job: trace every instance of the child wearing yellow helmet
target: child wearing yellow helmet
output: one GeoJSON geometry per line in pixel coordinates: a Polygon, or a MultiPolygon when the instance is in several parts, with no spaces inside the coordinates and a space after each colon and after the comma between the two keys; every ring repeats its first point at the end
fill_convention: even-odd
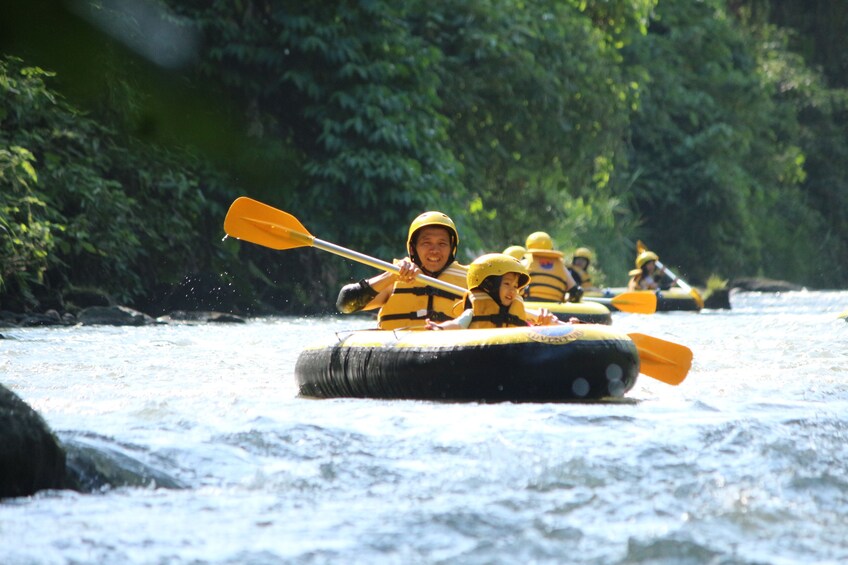
{"type": "Polygon", "coordinates": [[[529,282],[530,278],[525,266],[515,258],[501,253],[490,253],[475,259],[468,268],[467,277],[467,284],[469,291],[463,301],[457,303],[457,309],[465,308],[455,319],[439,323],[429,320],[425,326],[429,329],[453,329],[527,326],[529,317],[535,325],[549,325],[559,323],[558,319],[544,308],[537,313],[525,312],[521,291],[529,282]]]}
{"type": "Polygon", "coordinates": [[[340,291],[336,305],[339,312],[348,313],[379,308],[378,322],[380,329],[396,329],[406,327],[424,326],[427,318],[443,321],[451,319],[453,306],[462,296],[426,285],[416,280],[418,275],[422,274],[465,288],[467,267],[458,263],[455,258],[458,248],[459,236],[454,222],[444,212],[430,211],[421,214],[413,220],[409,228],[406,247],[408,256],[395,262],[399,269],[398,273],[388,272],[344,286],[340,291]]]}

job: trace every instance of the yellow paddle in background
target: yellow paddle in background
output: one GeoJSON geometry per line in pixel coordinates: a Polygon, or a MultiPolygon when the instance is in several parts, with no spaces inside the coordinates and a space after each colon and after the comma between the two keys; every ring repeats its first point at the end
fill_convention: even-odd
{"type": "MultiPolygon", "coordinates": [[[[690,294],[700,309],[704,308],[704,303],[703,299],[698,291],[689,285],[682,279],[680,278],[661,262],[658,259],[655,263],[657,268],[665,271],[665,273],[675,281],[681,289],[690,294]]],[[[637,241],[637,253],[641,253],[643,251],[648,249],[641,241],[637,241]]]]}
{"type": "Polygon", "coordinates": [[[618,310],[623,312],[634,313],[652,314],[656,312],[657,304],[657,294],[640,291],[631,291],[629,292],[624,292],[612,298],[598,297],[583,297],[583,301],[588,301],[595,302],[609,306],[613,306],[618,310]]]}
{"type": "MultiPolygon", "coordinates": [[[[274,249],[281,250],[310,246],[386,271],[398,273],[400,268],[395,265],[314,237],[293,215],[247,197],[240,197],[233,202],[224,221],[224,230],[230,236],[274,249]]],[[[685,346],[642,334],[629,334],[640,355],[640,371],[646,375],[675,386],[684,380],[691,366],[692,352],[685,346]],[[638,341],[632,337],[637,336],[638,341]]],[[[462,295],[467,289],[421,274],[416,278],[437,288],[462,295]]]]}

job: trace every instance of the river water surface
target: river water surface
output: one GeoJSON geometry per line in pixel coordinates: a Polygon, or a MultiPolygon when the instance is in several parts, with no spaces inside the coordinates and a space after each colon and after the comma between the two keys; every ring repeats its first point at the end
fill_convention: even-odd
{"type": "Polygon", "coordinates": [[[614,314],[614,328],[647,334],[688,345],[694,352],[693,368],[681,386],[673,387],[642,375],[625,402],[605,404],[469,404],[345,399],[311,400],[298,398],[293,373],[298,354],[306,344],[335,332],[368,326],[362,317],[257,319],[245,325],[191,325],[132,328],[93,327],[4,329],[0,347],[0,381],[39,411],[61,440],[124,455],[180,482],[185,488],[121,487],[90,494],[59,490],[0,502],[0,564],[104,563],[595,563],[845,563],[848,559],[848,325],[836,315],[848,307],[848,292],[800,292],[777,294],[740,293],[732,295],[733,310],[645,315],[614,314]]]}

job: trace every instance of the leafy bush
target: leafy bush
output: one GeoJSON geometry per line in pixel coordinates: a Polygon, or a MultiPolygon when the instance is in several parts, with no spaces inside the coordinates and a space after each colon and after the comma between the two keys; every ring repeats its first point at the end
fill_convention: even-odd
{"type": "Polygon", "coordinates": [[[220,202],[230,199],[220,175],[209,170],[195,157],[187,153],[146,146],[92,120],[48,88],[46,82],[53,74],[27,65],[19,58],[7,57],[0,62],[0,225],[5,235],[0,246],[5,292],[31,293],[36,285],[47,287],[97,286],[113,294],[119,301],[131,303],[149,294],[155,285],[179,280],[186,273],[206,269],[227,256],[223,249],[216,250],[203,236],[213,230],[219,232],[224,209],[220,202]],[[216,218],[216,227],[205,221],[210,216],[216,218]]]}

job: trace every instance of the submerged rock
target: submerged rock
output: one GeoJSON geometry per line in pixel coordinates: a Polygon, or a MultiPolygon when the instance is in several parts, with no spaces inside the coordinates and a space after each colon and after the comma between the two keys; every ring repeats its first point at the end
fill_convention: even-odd
{"type": "Polygon", "coordinates": [[[156,321],[162,323],[247,323],[243,317],[232,314],[212,311],[175,311],[165,316],[158,317],[156,321]]]}
{"type": "Polygon", "coordinates": [[[27,314],[19,323],[19,327],[37,327],[46,326],[69,325],[73,325],[76,320],[71,320],[62,316],[55,310],[51,309],[43,313],[39,313],[27,314]]]}
{"type": "Polygon", "coordinates": [[[156,322],[151,316],[125,306],[95,306],[84,309],[80,312],[77,319],[84,325],[138,326],[155,324],[156,322]]]}
{"type": "Polygon", "coordinates": [[[65,488],[66,456],[57,439],[41,416],[12,391],[0,385],[0,498],[28,496],[40,490],[65,488]]]}
{"type": "Polygon", "coordinates": [[[62,434],[62,443],[67,453],[67,487],[83,492],[99,492],[110,488],[127,487],[166,488],[177,489],[186,487],[179,480],[160,470],[139,460],[131,448],[119,444],[110,439],[95,435],[74,433],[75,434],[62,434]]]}
{"type": "Polygon", "coordinates": [[[99,492],[108,488],[129,487],[162,488],[185,488],[184,484],[167,473],[141,461],[132,449],[105,438],[90,434],[63,434],[61,442],[40,415],[12,391],[0,385],[0,499],[34,495],[38,491],[50,489],[71,489],[83,492],[99,492]]]}
{"type": "Polygon", "coordinates": [[[780,292],[797,291],[804,290],[802,286],[786,281],[757,277],[752,277],[748,278],[739,278],[732,280],[730,286],[737,289],[758,292],[780,292]]]}
{"type": "Polygon", "coordinates": [[[706,292],[704,296],[704,308],[711,309],[731,309],[730,298],[730,289],[722,288],[720,289],[713,289],[706,292]]]}

